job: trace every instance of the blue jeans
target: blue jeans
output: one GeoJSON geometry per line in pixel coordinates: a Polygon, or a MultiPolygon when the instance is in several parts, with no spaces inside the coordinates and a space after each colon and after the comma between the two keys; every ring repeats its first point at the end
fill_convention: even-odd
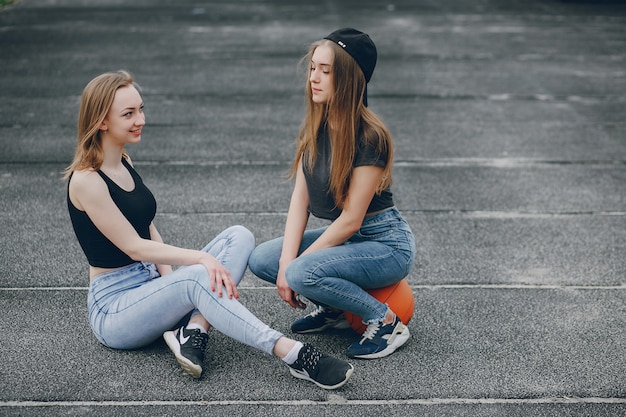
{"type": "MultiPolygon", "coordinates": [[[[387,306],[368,294],[365,290],[387,286],[397,282],[406,277],[412,268],[415,260],[416,247],[412,232],[408,224],[395,207],[365,218],[359,231],[342,245],[317,251],[297,258],[290,263],[285,271],[287,282],[291,289],[316,304],[351,312],[361,317],[364,323],[380,322],[386,314],[387,306]]],[[[282,249],[283,238],[278,238],[261,244],[254,249],[249,260],[249,269],[263,280],[276,284],[279,260],[282,249]]],[[[299,254],[311,245],[327,228],[327,227],[305,231],[299,250],[299,254]]]]}
{"type": "MultiPolygon", "coordinates": [[[[262,322],[235,299],[230,299],[225,295],[219,297],[210,289],[209,274],[203,265],[183,266],[164,276],[160,276],[155,265],[151,263],[138,262],[117,270],[98,275],[91,281],[88,294],[88,304],[89,320],[94,334],[101,343],[109,347],[119,349],[132,349],[147,345],[161,337],[163,332],[171,329],[192,311],[197,310],[220,332],[248,345],[272,354],[276,342],[283,334],[272,329],[262,322]]],[[[255,241],[251,232],[242,226],[233,226],[222,232],[202,250],[215,256],[228,269],[236,283],[240,282],[246,269],[249,255],[254,247],[255,241]]]]}

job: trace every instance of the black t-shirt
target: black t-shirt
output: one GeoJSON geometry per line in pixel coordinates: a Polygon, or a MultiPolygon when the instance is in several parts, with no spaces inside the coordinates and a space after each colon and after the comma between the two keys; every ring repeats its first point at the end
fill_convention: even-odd
{"type": "MultiPolygon", "coordinates": [[[[310,202],[309,209],[310,213],[319,218],[334,220],[338,218],[342,210],[336,206],[336,202],[329,190],[331,149],[329,136],[326,124],[318,132],[317,143],[317,150],[318,154],[313,169],[304,168],[304,175],[306,180],[310,202]]],[[[371,165],[382,167],[386,166],[387,155],[379,153],[374,144],[367,144],[360,134],[357,140],[357,149],[352,167],[367,166],[371,165]]],[[[384,189],[380,195],[374,194],[366,213],[374,212],[394,206],[392,192],[388,189],[384,189]]]]}

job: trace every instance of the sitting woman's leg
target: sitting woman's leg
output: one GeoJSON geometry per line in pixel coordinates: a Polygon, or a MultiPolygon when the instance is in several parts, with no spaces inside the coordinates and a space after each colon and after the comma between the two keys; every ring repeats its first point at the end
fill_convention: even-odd
{"type": "MultiPolygon", "coordinates": [[[[115,271],[94,280],[90,289],[90,320],[95,334],[102,343],[112,348],[129,349],[140,347],[152,342],[162,334],[184,369],[194,377],[202,375],[202,362],[207,339],[206,329],[192,325],[205,319],[220,332],[241,342],[270,354],[278,356],[290,366],[290,372],[296,377],[311,381],[325,389],[335,389],[345,384],[353,372],[353,367],[345,361],[330,357],[318,351],[313,347],[285,337],[282,333],[270,328],[242,305],[238,300],[219,295],[210,289],[210,277],[203,265],[194,265],[181,268],[160,278],[154,264],[136,263],[120,271],[115,271]],[[194,312],[189,324],[172,331],[162,331],[173,328],[190,311],[194,312]]],[[[253,236],[244,228],[236,227],[227,230],[205,248],[224,264],[231,272],[235,281],[239,282],[243,276],[248,255],[254,245],[253,236]]]]}

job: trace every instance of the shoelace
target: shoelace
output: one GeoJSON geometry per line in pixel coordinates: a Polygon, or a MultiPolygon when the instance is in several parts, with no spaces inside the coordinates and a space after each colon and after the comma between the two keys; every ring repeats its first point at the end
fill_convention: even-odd
{"type": "Polygon", "coordinates": [[[302,353],[301,359],[302,367],[306,369],[314,370],[318,364],[321,357],[321,353],[309,345],[305,345],[302,349],[306,349],[302,353]]]}
{"type": "Polygon", "coordinates": [[[316,310],[312,311],[310,314],[311,317],[314,317],[325,312],[325,308],[322,306],[317,306],[316,310]]]}
{"type": "Polygon", "coordinates": [[[201,332],[195,332],[190,335],[190,339],[189,342],[191,343],[191,347],[194,348],[199,348],[203,350],[204,350],[206,346],[207,340],[206,338],[202,336],[201,332]]]}
{"type": "Polygon", "coordinates": [[[366,339],[371,340],[373,339],[380,329],[382,324],[382,322],[375,322],[377,323],[372,323],[368,325],[362,336],[362,340],[366,339]]]}

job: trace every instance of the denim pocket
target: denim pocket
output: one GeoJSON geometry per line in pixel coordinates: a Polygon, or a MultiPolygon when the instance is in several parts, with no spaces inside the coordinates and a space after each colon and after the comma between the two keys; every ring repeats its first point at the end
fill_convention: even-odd
{"type": "Polygon", "coordinates": [[[366,225],[361,227],[357,234],[361,237],[368,240],[384,240],[394,234],[393,225],[386,221],[384,222],[378,222],[366,225]]]}

